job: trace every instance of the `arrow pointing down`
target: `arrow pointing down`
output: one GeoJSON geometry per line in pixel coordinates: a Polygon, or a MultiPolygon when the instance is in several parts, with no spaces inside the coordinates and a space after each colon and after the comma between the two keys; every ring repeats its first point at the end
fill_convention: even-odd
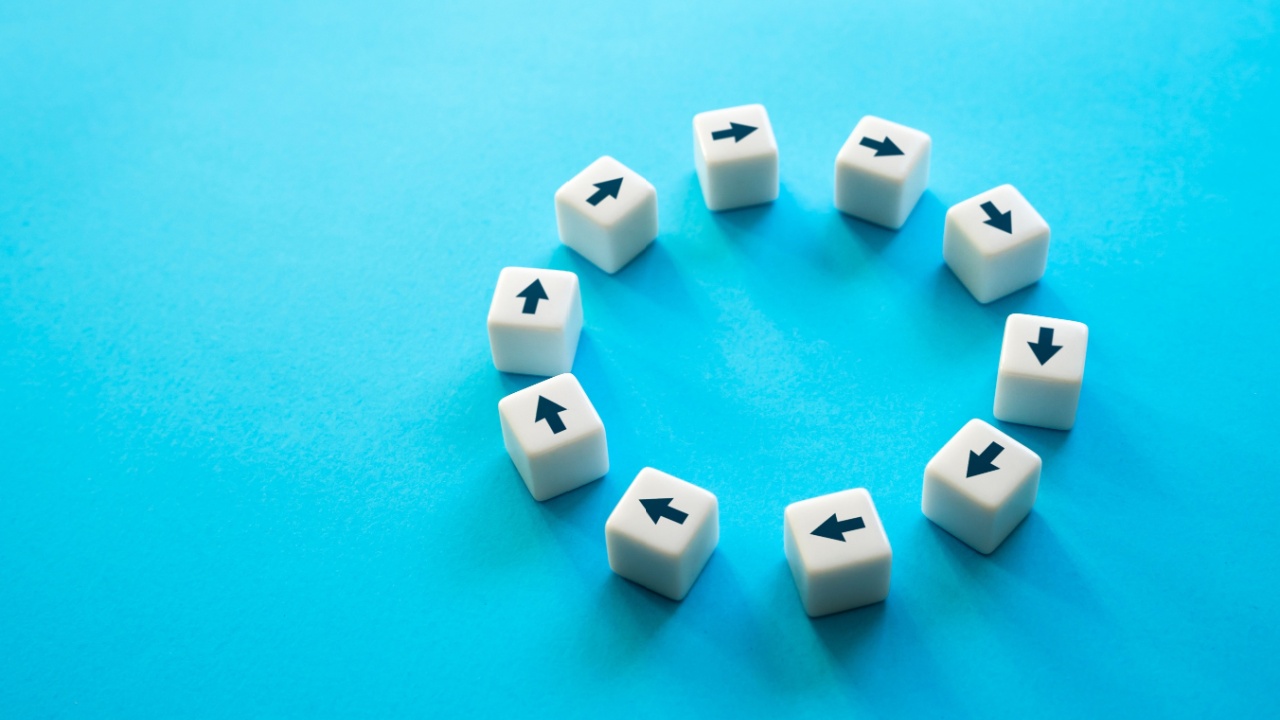
{"type": "Polygon", "coordinates": [[[1045,364],[1064,346],[1054,345],[1053,342],[1054,331],[1052,328],[1040,327],[1038,342],[1027,342],[1041,365],[1045,364]]]}

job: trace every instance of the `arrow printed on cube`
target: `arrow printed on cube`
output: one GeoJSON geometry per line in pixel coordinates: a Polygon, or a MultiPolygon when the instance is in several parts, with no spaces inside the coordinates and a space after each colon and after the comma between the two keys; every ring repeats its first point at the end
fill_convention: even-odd
{"type": "Polygon", "coordinates": [[[611,197],[617,199],[623,179],[620,177],[613,179],[593,184],[598,190],[588,198],[587,202],[593,206],[596,206],[606,198],[611,197]]]}
{"type": "Polygon", "coordinates": [[[997,207],[992,201],[982,203],[981,207],[988,217],[983,223],[1003,231],[1008,234],[1012,234],[1012,224],[1011,211],[1000,212],[997,207]]]}
{"type": "Polygon", "coordinates": [[[837,515],[834,513],[810,534],[844,542],[846,542],[843,534],[865,528],[865,524],[861,516],[842,521],[838,520],[837,515]]]}
{"type": "Polygon", "coordinates": [[[523,314],[535,314],[540,301],[549,299],[539,279],[535,279],[532,283],[515,297],[524,298],[524,303],[522,311],[523,314]]]}
{"type": "Polygon", "coordinates": [[[653,499],[640,499],[640,503],[644,506],[645,510],[656,526],[662,518],[666,518],[678,524],[683,524],[688,517],[688,514],[671,507],[672,498],[657,498],[653,499]]]}
{"type": "Polygon", "coordinates": [[[1042,327],[1039,330],[1039,335],[1038,342],[1027,342],[1041,365],[1046,364],[1063,346],[1053,344],[1054,329],[1050,328],[1042,327]]]}
{"type": "Polygon", "coordinates": [[[903,155],[903,152],[887,135],[883,141],[877,141],[871,138],[863,137],[860,141],[860,145],[876,150],[875,157],[888,156],[903,155]]]}
{"type": "Polygon", "coordinates": [[[559,415],[567,409],[542,396],[539,396],[535,417],[535,423],[545,421],[554,434],[558,434],[567,428],[559,415]]]}
{"type": "Polygon", "coordinates": [[[735,144],[755,131],[757,127],[730,122],[730,129],[714,131],[711,136],[714,141],[731,138],[734,139],[735,144]]]}
{"type": "Polygon", "coordinates": [[[966,478],[987,473],[1000,469],[992,463],[1003,451],[1004,447],[992,441],[982,453],[969,452],[969,459],[966,474],[966,478]]]}

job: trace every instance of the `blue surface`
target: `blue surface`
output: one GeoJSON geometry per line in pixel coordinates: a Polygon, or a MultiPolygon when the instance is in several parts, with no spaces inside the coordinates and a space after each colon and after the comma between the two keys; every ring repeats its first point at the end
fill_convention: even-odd
{"type": "Polygon", "coordinates": [[[785,716],[1271,715],[1278,685],[1277,392],[1277,6],[1274,2],[886,3],[662,3],[641,5],[421,3],[69,3],[7,2],[0,16],[0,713],[7,717],[622,715],[785,716]],[[992,557],[979,556],[927,522],[918,510],[924,463],[970,417],[990,418],[1001,327],[1011,311],[1083,320],[1092,331],[1078,426],[1070,433],[1001,425],[1045,458],[1035,512],[992,557]],[[489,358],[483,319],[501,266],[550,266],[580,273],[587,321],[575,369],[608,427],[613,471],[601,482],[544,504],[532,501],[502,449],[495,403],[535,379],[497,374],[489,358]],[[803,614],[782,554],[781,511],[788,502],[853,486],[872,491],[895,551],[893,589],[886,604],[814,622],[803,614]],[[603,520],[642,465],[674,473],[719,495],[723,532],[718,550],[685,603],[673,604],[611,575],[605,559],[603,520]],[[1049,269],[1042,284],[988,306],[976,305],[940,262],[945,207],[1005,181],[1015,184],[1054,227],[1049,269]],[[565,180],[606,152],[643,174],[660,192],[658,243],[612,278],[557,245],[551,194],[565,180]],[[859,117],[870,112],[928,131],[935,141],[930,189],[898,234],[842,217],[831,208],[833,157],[859,117]],[[706,212],[692,168],[690,121],[695,112],[748,102],[767,105],[781,149],[782,196],[771,206],[716,215],[706,212]]]}

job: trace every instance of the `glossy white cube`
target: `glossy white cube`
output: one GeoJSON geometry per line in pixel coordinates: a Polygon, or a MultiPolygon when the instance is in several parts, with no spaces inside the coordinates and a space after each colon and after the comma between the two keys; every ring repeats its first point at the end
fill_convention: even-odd
{"type": "Polygon", "coordinates": [[[1011,314],[1007,320],[1000,356],[994,406],[994,416],[1003,421],[1068,431],[1074,426],[1084,373],[1089,330],[1085,324],[1073,321],[1021,314],[1011,314]]]}
{"type": "Polygon", "coordinates": [[[784,511],[784,550],[805,610],[813,618],[884,601],[889,592],[892,561],[892,550],[869,493],[859,487],[790,504],[784,511]],[[852,528],[860,519],[861,527],[852,528]]]}
{"type": "Polygon", "coordinates": [[[605,528],[606,546],[610,567],[616,574],[678,602],[685,597],[715,549],[719,537],[718,504],[716,497],[707,490],[652,468],[644,468],[639,473],[608,518],[605,528]]]}
{"type": "Polygon", "coordinates": [[[1020,193],[1011,185],[1005,184],[960,203],[947,210],[944,227],[943,254],[946,263],[975,299],[982,303],[988,303],[1035,283],[1043,276],[1046,267],[1050,236],[1049,225],[1020,193]]]}
{"type": "Polygon", "coordinates": [[[861,119],[837,155],[835,166],[835,206],[843,213],[893,229],[898,229],[903,225],[928,185],[931,148],[931,137],[924,132],[873,116],[867,116],[861,119]]]}
{"type": "Polygon", "coordinates": [[[979,419],[969,421],[930,461],[925,470],[921,510],[930,520],[980,553],[992,553],[1029,513],[1036,499],[1041,469],[1041,460],[1038,455],[995,427],[979,419]]]}
{"type": "Polygon", "coordinates": [[[753,104],[700,113],[693,118],[695,166],[705,203],[710,211],[722,211],[776,201],[779,193],[778,148],[764,105],[753,104]]]}
{"type": "Polygon", "coordinates": [[[569,372],[572,368],[583,322],[582,306],[578,279],[575,273],[554,270],[508,267],[501,270],[487,319],[487,327],[492,357],[496,368],[504,372],[549,376],[569,372]]]}
{"type": "Polygon", "coordinates": [[[526,486],[536,500],[543,501],[577,488],[605,475],[609,467],[605,429],[601,419],[576,378],[566,372],[504,397],[498,405],[504,445],[526,486]]]}
{"type": "Polygon", "coordinates": [[[649,246],[658,234],[658,213],[655,187],[645,179],[612,157],[604,155],[559,188],[555,194],[556,217],[561,241],[607,273],[616,273],[649,246]]]}

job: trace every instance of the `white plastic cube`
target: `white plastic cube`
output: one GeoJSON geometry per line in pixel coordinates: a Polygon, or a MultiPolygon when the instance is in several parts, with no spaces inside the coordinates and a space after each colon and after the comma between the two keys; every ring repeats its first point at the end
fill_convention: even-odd
{"type": "Polygon", "coordinates": [[[1003,421],[1061,430],[1070,430],[1075,422],[1085,365],[1089,329],[1085,324],[1073,321],[1021,314],[1011,314],[1007,319],[999,362],[994,408],[994,416],[1003,421]]]}
{"type": "Polygon", "coordinates": [[[715,549],[719,539],[718,505],[716,497],[706,490],[653,468],[643,468],[608,518],[605,528],[606,544],[610,567],[616,574],[678,602],[685,597],[715,549]]]}
{"type": "Polygon", "coordinates": [[[498,406],[505,447],[529,491],[536,500],[543,501],[577,488],[606,474],[609,466],[605,427],[576,377],[566,372],[504,397],[498,406]]]}
{"type": "Polygon", "coordinates": [[[582,306],[578,278],[574,273],[554,270],[508,267],[501,271],[490,307],[487,322],[491,353],[497,369],[504,372],[549,376],[567,372],[572,369],[583,321],[582,306]]]}
{"type": "Polygon", "coordinates": [[[869,493],[859,487],[790,504],[784,511],[784,550],[805,610],[813,618],[884,601],[889,591],[892,560],[892,550],[869,493]]]}
{"type": "Polygon", "coordinates": [[[1005,184],[951,207],[946,214],[944,229],[943,252],[945,262],[977,301],[988,303],[1037,282],[1044,275],[1050,238],[1050,227],[1024,197],[1011,185],[1005,184]]]}
{"type": "Polygon", "coordinates": [[[930,520],[980,553],[992,553],[1029,513],[1036,499],[1041,469],[1041,460],[1038,455],[995,427],[979,419],[969,421],[930,461],[925,468],[922,502],[922,511],[930,520]]]}
{"type": "Polygon", "coordinates": [[[764,105],[753,104],[700,113],[693,118],[695,166],[704,199],[709,210],[720,211],[773,202],[779,195],[778,148],[764,105]]]}
{"type": "Polygon", "coordinates": [[[616,273],[649,246],[658,234],[658,216],[656,190],[648,181],[612,157],[604,155],[559,188],[555,194],[556,217],[561,241],[607,273],[616,273]]]}
{"type": "Polygon", "coordinates": [[[901,228],[927,187],[931,152],[931,137],[923,132],[873,116],[867,116],[861,119],[837,155],[835,166],[835,206],[843,213],[893,229],[901,228]]]}

